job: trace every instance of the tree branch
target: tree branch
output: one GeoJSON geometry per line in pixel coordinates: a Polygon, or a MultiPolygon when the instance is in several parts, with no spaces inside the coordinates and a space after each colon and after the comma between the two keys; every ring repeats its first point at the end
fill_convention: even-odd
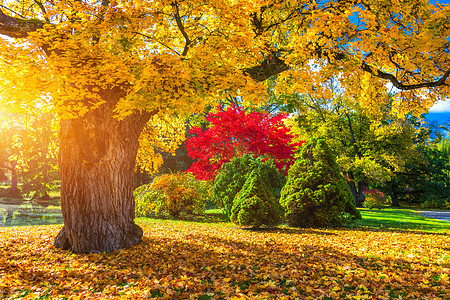
{"type": "Polygon", "coordinates": [[[289,66],[274,53],[272,53],[258,65],[248,68],[244,69],[243,71],[256,81],[263,81],[271,77],[289,69],[289,66]]]}
{"type": "Polygon", "coordinates": [[[12,38],[23,38],[28,36],[28,34],[37,30],[43,28],[44,22],[40,21],[41,20],[33,19],[27,20],[11,17],[3,13],[3,12],[0,8],[0,34],[5,35],[12,38]]]}
{"type": "Polygon", "coordinates": [[[399,81],[394,75],[381,71],[377,69],[374,69],[367,64],[368,63],[363,62],[361,66],[362,70],[371,74],[377,77],[388,80],[397,88],[401,90],[411,90],[423,88],[431,88],[436,87],[443,86],[447,85],[446,81],[450,75],[450,69],[445,72],[443,76],[439,79],[435,81],[418,83],[416,84],[404,84],[399,81]]]}
{"type": "Polygon", "coordinates": [[[185,45],[182,53],[181,56],[185,56],[187,53],[192,42],[189,37],[182,22],[179,12],[178,2],[176,1],[175,0],[172,4],[175,8],[175,17],[176,23],[185,40],[185,45]]]}
{"type": "Polygon", "coordinates": [[[138,32],[134,31],[131,33],[138,35],[139,35],[151,41],[152,40],[154,40],[161,45],[165,47],[177,55],[180,56],[180,53],[178,52],[174,49],[158,40],[156,40],[152,37],[143,33],[138,32]]]}
{"type": "Polygon", "coordinates": [[[46,16],[47,13],[45,8],[43,4],[39,1],[35,0],[34,2],[38,5],[40,9],[44,16],[44,20],[45,19],[47,23],[50,23],[50,19],[46,16]]]}

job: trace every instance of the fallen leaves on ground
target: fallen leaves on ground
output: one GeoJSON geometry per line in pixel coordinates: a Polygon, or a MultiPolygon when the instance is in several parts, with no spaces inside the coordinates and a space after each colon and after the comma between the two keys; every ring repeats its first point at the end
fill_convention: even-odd
{"type": "Polygon", "coordinates": [[[227,222],[214,224],[147,220],[138,223],[144,228],[144,239],[139,245],[131,249],[99,254],[80,255],[54,248],[51,243],[61,226],[14,227],[0,229],[0,298],[13,299],[120,299],[151,298],[174,299],[423,299],[450,299],[450,236],[446,234],[435,234],[416,232],[375,231],[356,229],[296,229],[286,228],[252,231],[237,228],[227,222]]]}

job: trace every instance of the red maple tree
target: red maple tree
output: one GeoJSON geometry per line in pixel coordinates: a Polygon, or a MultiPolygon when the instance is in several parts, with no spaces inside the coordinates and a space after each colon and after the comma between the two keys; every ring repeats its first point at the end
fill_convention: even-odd
{"type": "Polygon", "coordinates": [[[198,126],[191,128],[190,133],[193,136],[188,139],[186,147],[189,155],[195,161],[188,171],[194,174],[197,179],[206,180],[214,179],[223,163],[230,161],[233,157],[242,156],[243,154],[250,153],[258,157],[263,156],[267,158],[273,158],[276,166],[282,173],[286,175],[289,168],[295,160],[293,156],[294,152],[304,142],[292,143],[293,136],[290,132],[290,128],[282,122],[288,115],[284,113],[274,114],[254,111],[247,114],[241,107],[231,106],[224,110],[219,107],[218,112],[209,114],[206,119],[211,125],[205,130],[198,126]]]}

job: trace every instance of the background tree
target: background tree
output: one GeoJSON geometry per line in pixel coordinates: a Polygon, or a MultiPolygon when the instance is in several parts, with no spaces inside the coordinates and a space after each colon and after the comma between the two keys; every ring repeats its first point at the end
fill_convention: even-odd
{"type": "Polygon", "coordinates": [[[406,165],[404,172],[400,172],[396,173],[395,182],[396,193],[398,198],[411,204],[412,203],[420,204],[425,207],[438,208],[450,208],[450,166],[446,153],[434,145],[419,145],[418,154],[415,161],[406,165]]]}
{"type": "MultiPolygon", "coordinates": [[[[2,181],[8,179],[5,173],[9,173],[11,182],[11,186],[9,190],[7,190],[7,194],[14,196],[20,197],[20,192],[18,188],[17,162],[10,157],[11,153],[11,148],[12,142],[8,135],[5,139],[0,139],[0,167],[2,175],[2,181]]],[[[3,137],[5,132],[3,127],[1,131],[3,137]]]]}
{"type": "Polygon", "coordinates": [[[353,196],[357,204],[361,206],[364,201],[364,191],[370,185],[380,184],[390,180],[395,172],[403,171],[406,163],[415,157],[415,141],[417,133],[413,123],[410,117],[399,118],[393,109],[391,97],[382,90],[373,93],[372,95],[379,104],[378,111],[368,111],[357,101],[360,95],[351,95],[341,88],[337,80],[329,80],[322,85],[330,91],[330,98],[316,98],[314,94],[302,95],[284,95],[292,112],[295,112],[295,122],[292,130],[303,139],[324,139],[330,147],[344,173],[353,196]]]}
{"type": "Polygon", "coordinates": [[[61,199],[65,226],[54,242],[57,247],[78,252],[106,251],[133,246],[141,240],[142,232],[134,222],[134,203],[132,193],[132,177],[140,132],[151,117],[157,114],[172,115],[176,112],[191,113],[202,109],[209,96],[220,98],[220,90],[238,90],[243,95],[259,96],[261,89],[251,80],[262,81],[281,72],[287,72],[278,78],[290,91],[312,89],[331,74],[345,72],[346,85],[351,87],[353,78],[362,78],[368,82],[363,89],[372,89],[389,81],[405,92],[396,97],[396,106],[403,111],[427,109],[441,94],[448,95],[448,39],[450,28],[446,24],[450,10],[448,6],[435,6],[423,1],[413,3],[406,0],[386,5],[384,0],[365,3],[324,1],[314,2],[292,1],[221,1],[207,2],[192,0],[183,2],[150,1],[136,2],[122,1],[76,2],[54,1],[29,1],[7,2],[0,12],[0,33],[13,39],[3,39],[1,45],[2,98],[11,106],[23,101],[47,100],[61,118],[61,199]],[[425,98],[413,91],[424,87],[425,98]],[[312,59],[322,68],[313,68],[312,59]]]}
{"type": "Polygon", "coordinates": [[[6,174],[6,171],[5,170],[0,168],[0,181],[4,181],[8,180],[8,178],[6,174]]]}
{"type": "MultiPolygon", "coordinates": [[[[410,127],[414,127],[415,132],[411,148],[413,150],[411,155],[405,156],[403,168],[394,170],[388,180],[377,185],[377,187],[390,195],[392,206],[400,206],[400,201],[406,201],[410,206],[412,202],[424,204],[425,198],[429,198],[426,194],[431,191],[430,198],[436,198],[435,196],[439,194],[444,197],[437,201],[432,201],[429,203],[436,202],[444,203],[446,193],[438,192],[447,185],[445,175],[448,171],[446,169],[445,151],[439,153],[441,143],[439,141],[444,141],[440,126],[430,122],[410,116],[406,119],[410,127]],[[436,179],[436,182],[431,182],[432,177],[436,179]]],[[[436,204],[431,205],[436,207],[436,204]]]]}
{"type": "Polygon", "coordinates": [[[44,196],[48,196],[47,192],[55,187],[55,180],[58,179],[57,158],[57,139],[56,132],[52,126],[53,115],[44,112],[38,109],[33,109],[28,108],[19,113],[4,113],[0,118],[0,155],[3,169],[8,170],[11,176],[11,196],[21,197],[21,193],[32,193],[36,198],[44,196]],[[21,187],[19,191],[18,185],[20,181],[21,187]]]}
{"type": "Polygon", "coordinates": [[[13,138],[18,136],[21,131],[25,129],[24,124],[20,120],[17,114],[8,114],[4,111],[0,116],[0,167],[3,172],[8,172],[10,176],[11,183],[11,187],[8,193],[10,196],[17,197],[21,197],[19,188],[18,187],[19,178],[18,171],[17,162],[20,151],[20,149],[13,138]]]}
{"type": "Polygon", "coordinates": [[[447,164],[450,164],[450,140],[446,138],[444,138],[440,140],[436,145],[437,150],[441,151],[443,153],[447,160],[447,164]]]}
{"type": "Polygon", "coordinates": [[[191,128],[190,133],[195,135],[189,138],[187,145],[188,154],[194,159],[194,163],[188,171],[193,173],[197,178],[209,180],[214,178],[221,166],[225,163],[229,161],[234,157],[238,157],[248,153],[257,156],[265,156],[273,158],[275,162],[275,166],[282,172],[286,174],[289,167],[293,162],[295,149],[303,142],[291,143],[293,137],[289,132],[290,128],[284,125],[283,121],[287,115],[285,114],[270,114],[266,112],[253,111],[247,114],[243,108],[232,105],[224,110],[219,107],[217,113],[212,113],[206,118],[210,125],[205,131],[200,127],[195,127],[191,128]]]}
{"type": "MultiPolygon", "coordinates": [[[[19,188],[18,187],[17,163],[17,162],[14,161],[9,159],[7,155],[6,151],[3,150],[1,151],[5,153],[0,154],[3,157],[0,157],[1,161],[0,163],[1,165],[2,182],[3,181],[8,179],[6,173],[10,173],[11,187],[7,190],[6,194],[7,196],[16,197],[21,197],[19,188]]],[[[3,146],[0,146],[4,149],[3,146]]]]}
{"type": "Polygon", "coordinates": [[[58,154],[58,140],[56,127],[59,123],[55,123],[54,115],[49,113],[35,112],[33,116],[29,118],[28,123],[24,132],[24,136],[18,137],[17,142],[20,143],[20,156],[19,156],[22,184],[22,192],[32,195],[33,199],[49,199],[49,191],[59,188],[58,179],[59,181],[58,154]]]}

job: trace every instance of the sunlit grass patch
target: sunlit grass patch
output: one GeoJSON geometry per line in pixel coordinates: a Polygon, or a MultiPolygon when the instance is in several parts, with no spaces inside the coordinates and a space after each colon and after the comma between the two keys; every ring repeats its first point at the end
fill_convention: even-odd
{"type": "Polygon", "coordinates": [[[362,220],[355,221],[349,226],[356,227],[365,227],[377,229],[408,230],[416,230],[428,232],[445,233],[450,233],[450,222],[422,217],[417,211],[408,209],[386,208],[387,209],[378,210],[360,209],[362,220]]]}

